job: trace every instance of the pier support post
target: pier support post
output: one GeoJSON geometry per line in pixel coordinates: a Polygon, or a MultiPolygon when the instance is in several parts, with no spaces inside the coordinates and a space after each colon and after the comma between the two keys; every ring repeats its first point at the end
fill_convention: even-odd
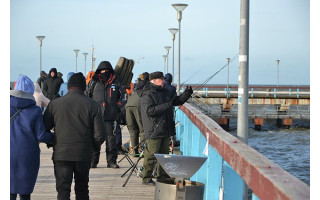
{"type": "Polygon", "coordinates": [[[226,117],[222,117],[218,119],[218,123],[225,131],[229,131],[229,119],[226,117]]]}
{"type": "Polygon", "coordinates": [[[277,119],[276,124],[278,128],[281,128],[282,126],[282,119],[278,118],[277,119]]]}
{"type": "Polygon", "coordinates": [[[256,117],[254,118],[255,130],[260,131],[261,131],[261,127],[263,124],[264,123],[264,119],[262,118],[258,118],[256,117]]]}
{"type": "Polygon", "coordinates": [[[293,121],[292,117],[288,117],[290,118],[285,118],[283,121],[283,126],[284,124],[285,128],[289,129],[290,127],[291,126],[292,126],[293,121]]]}

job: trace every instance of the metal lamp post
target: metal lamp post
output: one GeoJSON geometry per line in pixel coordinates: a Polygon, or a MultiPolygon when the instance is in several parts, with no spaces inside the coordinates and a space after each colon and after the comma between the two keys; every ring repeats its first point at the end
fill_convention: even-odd
{"type": "Polygon", "coordinates": [[[42,40],[46,37],[44,36],[37,36],[35,37],[39,40],[40,44],[40,73],[42,70],[42,40]]]}
{"type": "Polygon", "coordinates": [[[174,45],[175,35],[178,31],[180,29],[174,28],[169,28],[169,30],[172,34],[173,47],[172,54],[172,78],[173,76],[172,81],[172,85],[174,82],[174,45]]]}
{"type": "Polygon", "coordinates": [[[228,66],[227,69],[227,98],[231,97],[230,96],[229,91],[229,68],[230,58],[226,58],[228,66]]]}
{"type": "Polygon", "coordinates": [[[177,13],[177,17],[179,24],[179,32],[178,49],[178,67],[177,74],[178,72],[177,81],[177,93],[179,96],[180,92],[180,56],[181,40],[181,27],[182,11],[189,5],[187,4],[172,4],[172,6],[176,9],[177,13]]]}
{"type": "Polygon", "coordinates": [[[280,60],[276,60],[277,66],[277,89],[279,86],[279,66],[280,60]]]}
{"type": "Polygon", "coordinates": [[[166,49],[167,53],[167,69],[166,73],[169,73],[169,68],[168,70],[169,66],[168,68],[169,55],[169,51],[171,47],[172,46],[165,46],[164,48],[166,49]]]}
{"type": "Polygon", "coordinates": [[[78,52],[81,50],[77,49],[74,49],[74,51],[76,55],[76,71],[75,71],[77,74],[77,60],[78,52]]]}
{"type": "Polygon", "coordinates": [[[85,63],[84,74],[85,72],[84,76],[86,76],[86,58],[88,54],[89,53],[84,52],[86,53],[83,53],[83,54],[85,58],[84,61],[85,59],[85,63]]]}
{"type": "Polygon", "coordinates": [[[94,48],[92,44],[92,48],[90,50],[92,53],[92,60],[91,58],[92,66],[92,71],[94,71],[95,67],[95,62],[96,58],[94,56],[94,48]]]}
{"type": "Polygon", "coordinates": [[[167,55],[162,55],[164,59],[164,72],[165,74],[166,67],[166,63],[167,55]]]}

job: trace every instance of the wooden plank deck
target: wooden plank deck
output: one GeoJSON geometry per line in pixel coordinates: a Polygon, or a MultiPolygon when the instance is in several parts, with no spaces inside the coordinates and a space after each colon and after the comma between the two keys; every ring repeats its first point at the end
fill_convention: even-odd
{"type": "MultiPolygon", "coordinates": [[[[102,149],[100,160],[97,168],[90,170],[89,187],[89,191],[90,199],[97,200],[130,200],[134,199],[145,200],[154,199],[155,187],[142,185],[141,178],[138,178],[134,171],[125,187],[121,187],[125,181],[128,174],[122,178],[121,176],[130,166],[129,162],[125,159],[119,163],[120,169],[112,169],[105,167],[107,166],[105,152],[105,144],[103,144],[101,149],[102,149]]],[[[31,196],[32,200],[52,200],[56,199],[57,193],[55,187],[55,181],[53,163],[51,159],[52,153],[52,148],[48,149],[45,144],[40,144],[41,151],[40,160],[40,168],[35,188],[31,196]]],[[[122,130],[122,139],[123,143],[129,140],[129,132],[125,126],[122,130]]],[[[71,188],[71,199],[75,199],[74,188],[74,182],[71,188]]],[[[143,158],[139,162],[138,167],[143,166],[143,158]]],[[[118,161],[124,156],[119,154],[118,161]]],[[[135,162],[137,158],[130,157],[135,162]]]]}

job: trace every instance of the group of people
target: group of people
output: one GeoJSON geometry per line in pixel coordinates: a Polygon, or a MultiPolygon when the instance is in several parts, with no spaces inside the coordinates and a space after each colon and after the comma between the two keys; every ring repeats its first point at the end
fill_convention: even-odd
{"type": "MultiPolygon", "coordinates": [[[[144,166],[142,183],[146,185],[154,185],[152,178],[152,173],[156,164],[155,153],[169,154],[169,138],[175,135],[174,106],[179,106],[186,102],[193,92],[191,87],[187,87],[181,95],[177,96],[175,89],[171,84],[172,78],[171,73],[164,76],[162,72],[145,73],[141,74],[134,85],[128,86],[123,86],[120,79],[115,73],[110,62],[102,61],[94,73],[90,72],[89,80],[84,77],[82,73],[68,73],[68,82],[64,83],[62,78],[57,76],[57,71],[54,67],[50,70],[48,79],[42,72],[37,84],[33,82],[26,76],[20,74],[10,95],[10,200],[16,199],[18,193],[23,200],[29,199],[35,185],[40,165],[40,155],[39,142],[46,143],[48,148],[53,147],[52,157],[56,182],[57,199],[70,199],[70,194],[73,175],[75,179],[75,189],[76,199],[89,199],[88,185],[90,168],[96,168],[99,162],[101,145],[106,142],[106,159],[108,168],[119,168],[117,161],[119,146],[119,131],[121,121],[125,121],[130,132],[131,146],[135,154],[139,154],[138,146],[144,146],[144,166]],[[46,100],[39,102],[41,94],[46,100]],[[130,93],[125,90],[129,89],[130,93]]],[[[156,179],[169,177],[159,165],[156,179]]]]}

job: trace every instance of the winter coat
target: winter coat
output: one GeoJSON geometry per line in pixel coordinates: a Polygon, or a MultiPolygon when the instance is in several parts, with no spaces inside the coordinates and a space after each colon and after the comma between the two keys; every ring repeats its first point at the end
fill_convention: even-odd
{"type": "Polygon", "coordinates": [[[168,74],[166,74],[164,78],[165,82],[165,86],[163,86],[167,89],[169,98],[172,99],[173,99],[174,96],[177,96],[176,87],[175,87],[171,85],[172,81],[172,76],[169,72],[168,74]]]}
{"type": "Polygon", "coordinates": [[[45,96],[51,100],[55,99],[56,98],[61,96],[58,93],[60,86],[63,82],[62,78],[61,78],[57,76],[57,72],[56,68],[52,68],[49,73],[50,75],[53,70],[55,73],[55,75],[56,76],[47,78],[45,82],[44,83],[43,92],[45,96]]]}
{"type": "Polygon", "coordinates": [[[108,69],[111,73],[109,78],[106,82],[102,81],[100,72],[102,69],[98,67],[93,77],[90,81],[87,86],[86,91],[87,96],[98,102],[102,109],[103,115],[105,121],[120,121],[120,110],[123,104],[126,102],[125,97],[125,90],[119,79],[115,76],[112,68],[108,69]]]}
{"type": "Polygon", "coordinates": [[[70,89],[66,95],[50,102],[44,114],[44,119],[46,130],[50,130],[54,127],[53,153],[52,158],[55,161],[59,160],[68,161],[91,161],[92,154],[106,139],[104,122],[102,116],[100,107],[96,102],[85,96],[83,90],[77,89],[70,89]]]}
{"type": "Polygon", "coordinates": [[[33,95],[35,99],[36,103],[37,106],[42,107],[47,107],[48,103],[49,105],[50,100],[44,96],[40,88],[38,83],[34,83],[35,90],[33,95]]]}
{"type": "Polygon", "coordinates": [[[32,94],[18,90],[12,90],[10,93],[10,116],[14,115],[18,109],[23,109],[16,117],[12,123],[10,123],[10,193],[17,194],[32,194],[36,181],[40,164],[40,151],[38,142],[43,142],[48,143],[52,142],[53,134],[45,131],[42,114],[40,107],[36,106],[36,103],[32,94]]]}
{"type": "Polygon", "coordinates": [[[145,135],[145,139],[149,139],[156,138],[173,136],[175,132],[175,127],[173,119],[173,107],[169,104],[170,100],[167,94],[169,92],[164,88],[159,87],[161,86],[157,86],[152,83],[146,84],[143,90],[141,98],[141,114],[143,125],[145,135]]]}
{"type": "Polygon", "coordinates": [[[44,86],[44,81],[45,83],[46,79],[45,77],[39,77],[37,80],[37,82],[39,85],[41,89],[42,90],[44,86]]]}
{"type": "Polygon", "coordinates": [[[60,96],[64,96],[68,93],[68,89],[67,85],[70,77],[75,73],[73,72],[69,72],[67,76],[67,82],[65,82],[60,85],[60,88],[58,93],[60,96]]]}

